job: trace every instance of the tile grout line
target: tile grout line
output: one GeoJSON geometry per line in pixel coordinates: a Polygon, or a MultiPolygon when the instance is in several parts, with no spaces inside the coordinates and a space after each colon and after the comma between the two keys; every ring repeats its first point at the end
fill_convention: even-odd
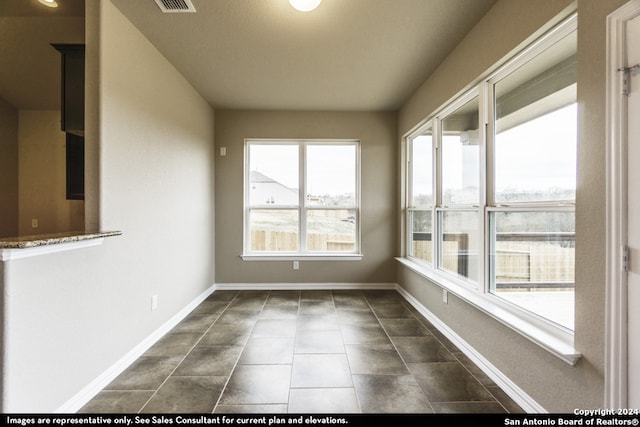
{"type": "Polygon", "coordinates": [[[362,414],[363,413],[361,401],[359,395],[355,386],[354,376],[351,365],[348,355],[346,344],[344,338],[340,320],[339,321],[338,310],[335,304],[335,295],[332,289],[331,293],[334,311],[336,315],[336,321],[338,330],[341,338],[345,356],[349,370],[352,386],[358,407],[359,411],[358,413],[362,414]]]}
{"type": "MultiPolygon", "coordinates": [[[[320,299],[311,292],[305,301],[305,290],[298,290],[297,298],[291,298],[287,295],[281,296],[282,302],[274,298],[274,304],[269,304],[269,300],[275,296],[273,289],[266,292],[262,301],[250,295],[250,308],[257,311],[257,317],[249,324],[248,333],[235,360],[225,380],[220,382],[220,391],[213,405],[211,413],[215,413],[218,409],[232,376],[238,367],[253,333],[257,331],[258,321],[263,320],[276,320],[288,318],[294,311],[276,311],[268,316],[264,311],[270,306],[276,308],[291,306],[297,300],[293,338],[293,346],[291,363],[276,363],[280,365],[289,365],[289,388],[285,405],[286,413],[290,413],[293,386],[294,363],[296,355],[296,344],[301,335],[300,327],[301,317],[305,315],[303,312],[303,303],[308,303],[327,301],[332,303],[325,305],[327,313],[324,308],[317,313],[313,309],[313,304],[311,304],[311,311],[307,315],[335,315],[337,333],[334,338],[340,337],[343,353],[335,353],[333,346],[328,353],[321,349],[316,350],[312,347],[302,354],[344,354],[351,379],[351,386],[329,387],[325,388],[353,389],[355,400],[359,413],[363,413],[361,397],[356,387],[355,377],[348,354],[343,326],[351,324],[348,318],[343,320],[348,323],[344,324],[339,315],[342,311],[353,312],[364,311],[365,306],[354,303],[362,300],[366,305],[367,312],[372,314],[376,321],[376,325],[381,328],[386,338],[406,369],[408,374],[418,386],[420,391],[425,395],[426,402],[435,414],[434,404],[462,404],[487,403],[496,404],[506,413],[517,413],[518,404],[514,406],[515,412],[510,412],[511,403],[506,399],[502,400],[491,390],[495,388],[495,392],[501,391],[500,387],[492,383],[485,384],[484,378],[474,373],[473,369],[475,365],[471,362],[460,358],[464,353],[454,351],[457,347],[450,348],[449,343],[443,341],[443,337],[435,334],[430,323],[422,316],[418,315],[401,295],[398,299],[387,299],[386,294],[378,294],[361,290],[356,293],[341,294],[335,290],[329,288],[328,292],[330,300],[322,295],[320,299]],[[481,386],[482,390],[494,400],[457,400],[437,402],[432,402],[423,388],[409,368],[409,364],[390,335],[395,327],[393,320],[409,319],[416,321],[420,327],[425,328],[429,335],[449,353],[454,357],[452,361],[434,362],[438,363],[450,363],[460,365],[468,375],[481,386]],[[395,305],[396,300],[408,313],[386,312],[384,306],[395,305]],[[343,306],[338,307],[339,296],[344,296],[343,306]],[[387,319],[391,321],[386,327],[383,322],[387,319]],[[259,303],[259,307],[253,303],[259,303]],[[262,318],[263,314],[268,317],[262,318]],[[379,307],[377,312],[375,307],[379,307]]],[[[183,357],[179,354],[174,356],[161,354],[145,356],[140,356],[149,358],[158,357],[174,357],[179,360],[169,373],[155,389],[141,390],[121,389],[111,389],[107,391],[125,391],[150,392],[149,396],[139,408],[136,413],[142,413],[158,395],[160,391],[174,375],[196,348],[201,347],[212,347],[200,345],[217,324],[225,313],[229,313],[235,302],[242,302],[244,293],[236,290],[230,299],[225,300],[228,296],[220,300],[216,300],[213,294],[204,301],[215,301],[218,306],[210,312],[196,313],[205,316],[212,316],[213,320],[208,324],[203,321],[203,331],[192,330],[175,331],[175,327],[164,335],[161,340],[174,333],[191,333],[195,335],[188,340],[195,339],[194,343],[189,346],[181,347],[187,350],[183,357]]],[[[270,402],[270,403],[242,403],[230,405],[239,407],[246,406],[259,407],[263,405],[283,405],[283,403],[270,402]]],[[[371,373],[371,375],[380,375],[398,377],[404,375],[399,373],[382,374],[371,373]]],[[[179,377],[198,378],[210,375],[184,375],[179,377]]],[[[362,325],[357,317],[353,319],[354,325],[362,325]]],[[[315,389],[319,387],[294,387],[298,389],[315,389]]],[[[412,338],[414,335],[399,335],[395,337],[403,337],[412,338]]],[[[196,306],[188,316],[193,315],[198,308],[196,306]]],[[[403,328],[398,333],[405,333],[403,328]]],[[[314,332],[312,329],[305,332],[314,332]]],[[[321,323],[323,319],[319,318],[321,323]]]]}
{"type": "MultiPolygon", "coordinates": [[[[456,356],[456,352],[451,351],[442,341],[437,335],[433,334],[431,330],[424,323],[421,319],[417,317],[411,309],[412,306],[405,304],[403,298],[402,304],[420,324],[422,324],[439,343],[444,346],[444,347],[469,374],[481,385],[484,389],[488,393],[493,397],[495,402],[502,407],[505,411],[505,413],[511,413],[500,400],[489,390],[487,388],[479,378],[456,356]]],[[[429,321],[425,319],[427,322],[429,321]]]]}
{"type": "Polygon", "coordinates": [[[487,387],[459,358],[453,353],[452,352],[453,355],[460,364],[481,386],[485,391],[491,395],[496,403],[502,407],[505,411],[505,413],[509,414],[510,412],[503,404],[487,387]]]}
{"type": "Polygon", "coordinates": [[[293,389],[292,385],[293,379],[293,368],[295,356],[295,345],[297,337],[298,331],[298,320],[301,313],[302,290],[300,291],[298,297],[296,316],[295,321],[296,327],[294,337],[294,344],[292,357],[292,361],[290,369],[289,388],[287,395],[286,413],[288,414],[290,413],[291,393],[293,389]]]}
{"type": "MultiPolygon", "coordinates": [[[[198,340],[196,341],[182,358],[181,360],[162,382],[137,412],[137,413],[141,414],[144,409],[151,401],[157,394],[162,387],[167,382],[186,359],[193,351],[198,345],[210,330],[217,321],[228,308],[233,300],[237,297],[238,293],[237,291],[232,299],[228,301],[226,305],[221,312],[217,316],[215,320],[210,324],[202,334],[198,340]]],[[[173,329],[164,335],[161,339],[167,336],[169,333],[173,333],[173,329]]],[[[189,315],[194,314],[193,311],[197,310],[197,306],[189,315]]]]}
{"type": "MultiPolygon", "coordinates": [[[[218,407],[231,378],[238,365],[241,358],[246,348],[247,343],[255,327],[259,317],[259,314],[255,321],[254,321],[250,331],[235,362],[233,367],[230,371],[226,381],[214,405],[211,414],[215,413],[218,407]]],[[[273,291],[269,290],[267,295],[260,309],[260,315],[269,298],[273,291]]],[[[231,302],[237,298],[240,293],[241,292],[237,292],[233,299],[227,306],[224,311],[225,311],[231,306],[231,302]]]]}
{"type": "MultiPolygon", "coordinates": [[[[418,386],[424,395],[432,411],[432,413],[436,413],[435,409],[432,404],[431,400],[429,399],[427,394],[422,387],[416,380],[413,374],[410,370],[407,363],[395,344],[391,338],[387,330],[382,323],[378,315],[371,304],[368,298],[365,297],[366,301],[377,320],[384,332],[392,346],[402,361],[405,366],[405,368],[414,381],[418,386]]],[[[422,324],[414,315],[413,313],[409,311],[411,315],[418,323],[422,324]]],[[[401,301],[400,305],[406,309],[401,301]]]]}

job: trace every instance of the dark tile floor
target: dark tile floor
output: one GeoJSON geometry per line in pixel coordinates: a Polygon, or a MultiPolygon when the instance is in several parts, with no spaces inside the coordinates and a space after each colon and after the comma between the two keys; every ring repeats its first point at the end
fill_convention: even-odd
{"type": "Polygon", "coordinates": [[[516,404],[394,290],[327,290],[275,291],[217,291],[79,411],[85,413],[411,413],[523,413],[516,404]]]}

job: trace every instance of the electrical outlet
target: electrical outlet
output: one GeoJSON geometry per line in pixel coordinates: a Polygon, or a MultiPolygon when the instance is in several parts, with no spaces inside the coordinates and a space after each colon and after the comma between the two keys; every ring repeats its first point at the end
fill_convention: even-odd
{"type": "Polygon", "coordinates": [[[158,307],[158,295],[153,295],[151,298],[151,311],[155,311],[158,307]]]}
{"type": "Polygon", "coordinates": [[[299,268],[299,261],[293,261],[293,268],[294,270],[298,270],[299,268]]]}
{"type": "Polygon", "coordinates": [[[38,228],[39,224],[38,223],[38,219],[32,219],[31,224],[32,228],[38,228]]]}
{"type": "Polygon", "coordinates": [[[443,289],[442,292],[442,297],[443,303],[448,304],[448,291],[445,289],[443,289]]]}

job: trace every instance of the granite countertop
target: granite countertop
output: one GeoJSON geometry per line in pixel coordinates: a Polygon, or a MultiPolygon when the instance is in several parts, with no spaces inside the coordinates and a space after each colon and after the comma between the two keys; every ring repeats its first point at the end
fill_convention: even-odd
{"type": "Polygon", "coordinates": [[[21,249],[38,247],[65,243],[76,242],[113,236],[121,235],[122,231],[108,231],[104,232],[70,232],[38,235],[0,238],[0,249],[21,249]]]}

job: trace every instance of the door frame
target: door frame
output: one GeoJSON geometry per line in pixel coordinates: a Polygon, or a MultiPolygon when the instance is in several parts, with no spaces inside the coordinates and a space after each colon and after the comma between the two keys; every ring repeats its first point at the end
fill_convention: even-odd
{"type": "Polygon", "coordinates": [[[625,270],[625,248],[627,244],[627,168],[626,160],[627,146],[627,104],[622,94],[622,74],[618,69],[628,66],[625,62],[626,46],[626,22],[640,15],[640,0],[631,0],[607,17],[606,119],[606,272],[605,355],[605,387],[604,406],[610,408],[627,407],[628,395],[628,383],[627,354],[628,348],[627,303],[627,274],[625,270]]]}

